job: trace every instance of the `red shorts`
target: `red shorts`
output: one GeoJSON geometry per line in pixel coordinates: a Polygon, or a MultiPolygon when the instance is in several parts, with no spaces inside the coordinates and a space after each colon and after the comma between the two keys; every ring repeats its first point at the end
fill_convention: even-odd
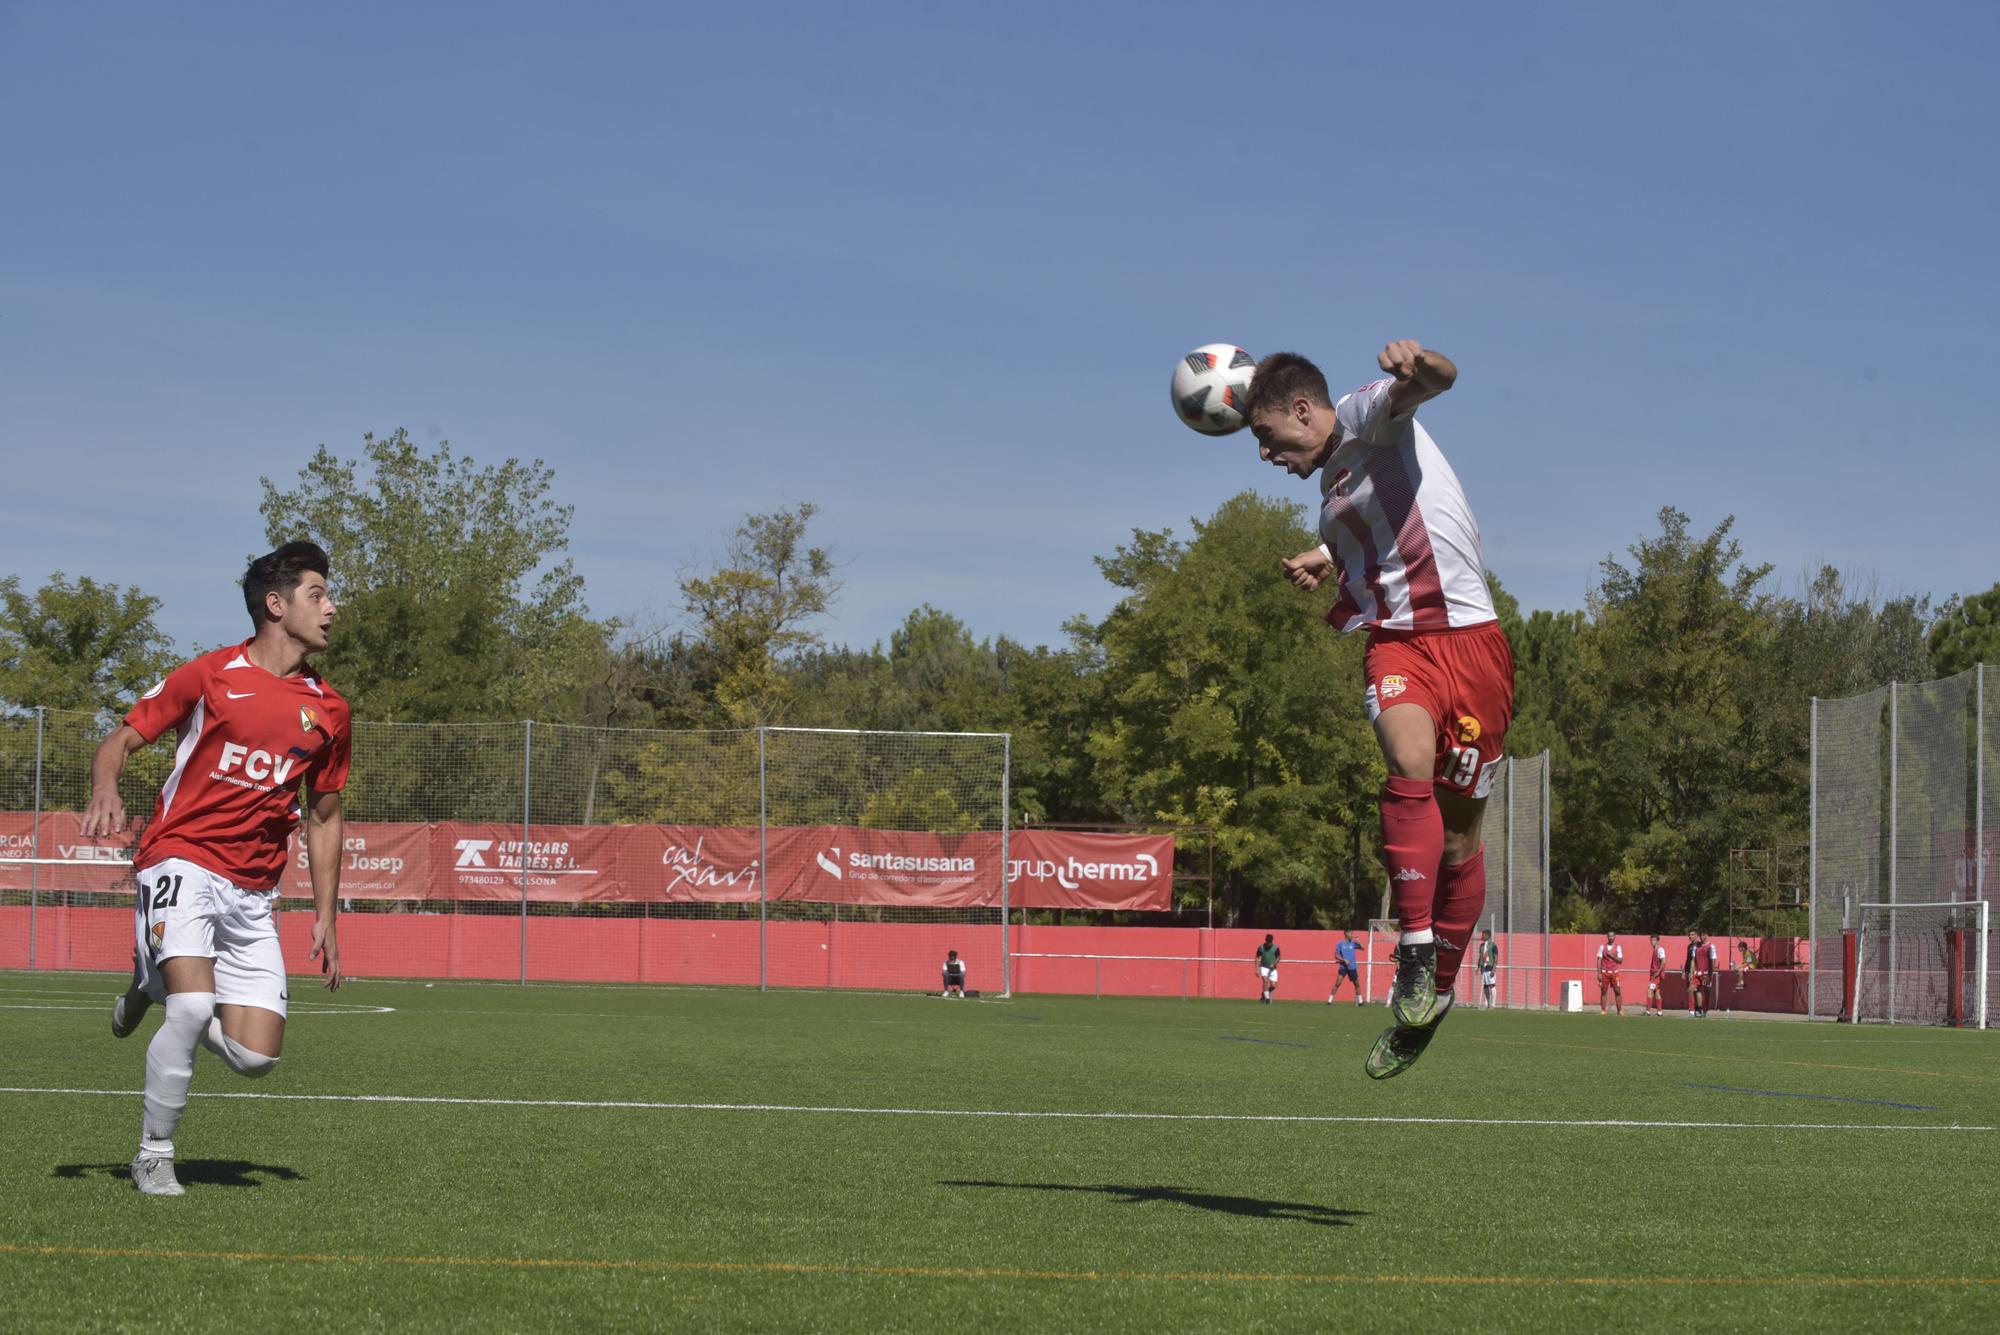
{"type": "Polygon", "coordinates": [[[1434,723],[1437,742],[1435,784],[1472,797],[1487,797],[1494,780],[1512,713],[1514,688],[1512,651],[1498,622],[1440,631],[1372,630],[1364,656],[1367,708],[1371,723],[1383,709],[1411,702],[1424,708],[1434,723]]]}
{"type": "Polygon", "coordinates": [[[1617,974],[1601,974],[1599,979],[1601,989],[1622,992],[1622,985],[1617,974]]]}

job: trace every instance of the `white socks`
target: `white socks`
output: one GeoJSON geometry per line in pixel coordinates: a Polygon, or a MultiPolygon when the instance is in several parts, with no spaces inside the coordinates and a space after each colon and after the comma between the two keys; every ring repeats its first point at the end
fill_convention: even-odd
{"type": "Polygon", "coordinates": [[[226,1035],[219,1018],[210,1019],[202,1036],[202,1044],[217,1055],[236,1072],[250,1078],[259,1078],[269,1073],[279,1062],[279,1058],[259,1053],[245,1047],[226,1035]]]}
{"type": "Polygon", "coordinates": [[[170,993],[165,1002],[165,1016],[147,1050],[141,1147],[143,1153],[171,1157],[173,1153],[173,1136],[186,1105],[195,1053],[215,1010],[215,995],[211,992],[170,993]]]}
{"type": "Polygon", "coordinates": [[[141,1149],[144,1154],[173,1157],[173,1137],[186,1106],[197,1047],[206,1046],[236,1072],[252,1079],[267,1075],[280,1059],[250,1050],[225,1034],[215,1013],[216,999],[212,992],[186,992],[167,995],[163,1022],[147,1048],[141,1149]]]}

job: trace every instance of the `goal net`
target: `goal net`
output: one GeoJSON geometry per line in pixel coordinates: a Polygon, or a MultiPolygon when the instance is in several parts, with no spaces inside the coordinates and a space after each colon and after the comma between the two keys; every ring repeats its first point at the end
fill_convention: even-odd
{"type": "Polygon", "coordinates": [[[1854,1021],[1986,1028],[1987,1017],[1988,904],[1984,901],[1861,905],[1855,941],[1851,1012],[1854,1021]]]}

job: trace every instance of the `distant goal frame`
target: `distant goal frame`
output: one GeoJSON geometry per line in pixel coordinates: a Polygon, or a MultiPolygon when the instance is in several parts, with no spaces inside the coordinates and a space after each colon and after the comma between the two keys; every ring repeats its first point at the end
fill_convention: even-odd
{"type": "MultiPolygon", "coordinates": [[[[1852,970],[1850,974],[1848,1014],[1854,1024],[1870,1023],[1897,1024],[1895,1005],[1897,970],[1894,932],[1890,932],[1886,981],[1886,1001],[1880,1018],[1863,1015],[1861,1002],[1863,982],[1869,958],[1865,949],[1869,933],[1867,924],[1870,913],[1886,913],[1892,922],[1896,913],[1929,910],[1971,912],[1976,922],[1963,930],[1972,935],[1971,992],[1961,1016],[1946,1015],[1947,1026],[1985,1030],[1989,1028],[1988,991],[1990,904],[1982,899],[1911,902],[1860,903],[1855,921],[1852,970]]],[[[1965,969],[1956,967],[1953,973],[1963,978],[1965,969]]]]}

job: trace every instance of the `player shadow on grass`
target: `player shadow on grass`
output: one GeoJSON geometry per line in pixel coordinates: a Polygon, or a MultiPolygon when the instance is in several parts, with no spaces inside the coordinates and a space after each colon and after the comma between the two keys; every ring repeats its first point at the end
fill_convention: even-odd
{"type": "MultiPolygon", "coordinates": [[[[194,1159],[175,1161],[176,1179],[184,1185],[195,1185],[254,1188],[264,1184],[258,1177],[290,1182],[304,1180],[303,1175],[287,1166],[260,1164],[238,1160],[215,1160],[194,1159]]],[[[101,1176],[129,1183],[130,1165],[126,1162],[105,1164],[65,1164],[56,1166],[52,1175],[58,1178],[79,1179],[101,1176]]]]}
{"type": "Polygon", "coordinates": [[[1169,1186],[1076,1185],[1072,1184],[941,1180],[941,1186],[1099,1194],[1115,1198],[1120,1205],[1164,1201],[1216,1212],[1255,1218],[1301,1222],[1330,1227],[1347,1227],[1354,1218],[1366,1217],[1369,1212],[1341,1209],[1309,1203],[1267,1200],[1253,1197],[1216,1194],[1169,1186]]]}

